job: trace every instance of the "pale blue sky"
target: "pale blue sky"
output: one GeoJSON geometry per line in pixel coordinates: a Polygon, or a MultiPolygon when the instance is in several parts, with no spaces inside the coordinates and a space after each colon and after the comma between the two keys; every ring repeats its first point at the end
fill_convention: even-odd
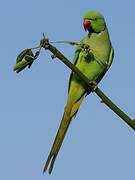
{"type": "MultiPolygon", "coordinates": [[[[37,0],[39,1],[25,0],[21,1],[15,0],[10,1],[6,0],[1,0],[0,9],[0,108],[0,179],[5,180],[42,180],[46,179],[55,180],[63,180],[75,179],[80,180],[84,179],[101,180],[108,180],[120,179],[125,180],[134,179],[134,165],[135,159],[134,155],[135,143],[135,132],[131,129],[118,117],[110,110],[105,105],[100,103],[100,99],[94,93],[87,97],[80,109],[75,119],[72,123],[57,159],[51,176],[42,173],[43,166],[52,144],[61,119],[66,100],[68,81],[70,70],[59,61],[50,59],[50,53],[43,51],[38,61],[36,61],[30,70],[26,70],[19,74],[13,73],[13,68],[17,54],[23,49],[29,47],[37,45],[43,32],[48,36],[50,40],[79,40],[86,35],[82,27],[82,17],[85,12],[89,10],[99,10],[105,17],[115,51],[115,56],[113,64],[110,70],[102,81],[99,86],[113,101],[128,113],[131,117],[135,117],[134,104],[135,94],[134,96],[135,88],[134,82],[135,72],[135,60],[134,56],[135,48],[135,38],[134,34],[135,30],[135,12],[134,10],[135,4],[134,0],[126,1],[86,0],[80,0],[76,1],[70,0],[66,1],[60,0],[37,0]]],[[[56,46],[70,59],[72,59],[75,48],[63,45],[56,46]]]]}

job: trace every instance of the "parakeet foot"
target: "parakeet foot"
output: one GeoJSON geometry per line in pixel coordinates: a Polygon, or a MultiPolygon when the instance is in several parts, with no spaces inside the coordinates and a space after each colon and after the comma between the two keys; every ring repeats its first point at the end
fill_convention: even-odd
{"type": "Polygon", "coordinates": [[[81,46],[83,50],[87,53],[89,53],[91,49],[89,45],[87,44],[82,44],[81,46]]]}
{"type": "Polygon", "coordinates": [[[97,82],[95,81],[90,81],[88,90],[87,91],[88,94],[90,94],[90,93],[95,91],[97,87],[97,82]]]}

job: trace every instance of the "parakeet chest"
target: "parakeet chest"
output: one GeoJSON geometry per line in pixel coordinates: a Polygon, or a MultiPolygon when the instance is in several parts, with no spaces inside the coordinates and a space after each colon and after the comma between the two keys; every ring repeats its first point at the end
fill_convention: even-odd
{"type": "Polygon", "coordinates": [[[82,42],[85,44],[88,44],[90,48],[90,52],[88,53],[86,53],[86,52],[82,50],[81,54],[80,55],[84,57],[84,58],[87,62],[91,62],[91,61],[95,60],[102,64],[106,64],[108,60],[109,56],[110,50],[111,45],[109,37],[107,30],[104,31],[100,33],[93,33],[90,35],[89,35],[85,38],[84,38],[82,42]],[[86,57],[88,58],[85,58],[86,57]]]}

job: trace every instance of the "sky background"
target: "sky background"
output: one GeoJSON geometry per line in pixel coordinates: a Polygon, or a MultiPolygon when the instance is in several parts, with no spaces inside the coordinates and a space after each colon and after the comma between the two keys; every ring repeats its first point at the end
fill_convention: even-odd
{"type": "MultiPolygon", "coordinates": [[[[135,73],[134,69],[135,65],[135,60],[134,56],[135,48],[135,12],[134,10],[135,4],[134,0],[127,1],[85,0],[70,0],[66,1],[60,0],[25,0],[21,1],[15,0],[10,1],[6,0],[1,0],[0,7],[0,179],[5,180],[45,180],[62,180],[76,179],[109,180],[120,179],[125,180],[134,179],[135,149],[135,132],[129,127],[105,105],[100,103],[100,99],[94,93],[87,97],[83,103],[76,117],[70,127],[60,152],[58,156],[51,177],[46,173],[42,175],[43,166],[51,147],[62,116],[67,96],[68,79],[71,71],[59,61],[55,60],[51,60],[49,52],[43,50],[39,59],[33,65],[31,69],[25,70],[19,74],[12,72],[16,57],[21,50],[38,45],[43,32],[51,41],[60,40],[73,40],[78,41],[86,35],[82,26],[82,17],[85,12],[89,10],[99,10],[105,17],[113,46],[115,50],[115,56],[113,64],[99,86],[105,93],[131,117],[135,118],[135,94],[134,96],[135,88],[134,81],[135,73]]],[[[76,48],[66,45],[56,45],[71,61],[76,48]]]]}

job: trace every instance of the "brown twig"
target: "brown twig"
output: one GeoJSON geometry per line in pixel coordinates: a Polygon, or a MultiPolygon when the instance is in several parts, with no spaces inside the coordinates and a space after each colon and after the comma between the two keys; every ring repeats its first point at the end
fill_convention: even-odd
{"type": "MultiPolygon", "coordinates": [[[[89,90],[91,91],[92,89],[90,85],[89,79],[75,66],[61,53],[58,49],[50,44],[48,39],[44,36],[42,40],[41,38],[40,45],[41,47],[46,49],[52,52],[53,54],[53,58],[56,57],[59,59],[75,73],[76,73],[78,77],[82,80],[84,87],[85,88],[87,89],[85,90],[89,90]]],[[[114,112],[122,119],[133,129],[135,130],[135,121],[133,120],[127,115],[118,107],[101,91],[97,86],[94,91],[101,99],[104,104],[105,104],[114,112]]]]}

